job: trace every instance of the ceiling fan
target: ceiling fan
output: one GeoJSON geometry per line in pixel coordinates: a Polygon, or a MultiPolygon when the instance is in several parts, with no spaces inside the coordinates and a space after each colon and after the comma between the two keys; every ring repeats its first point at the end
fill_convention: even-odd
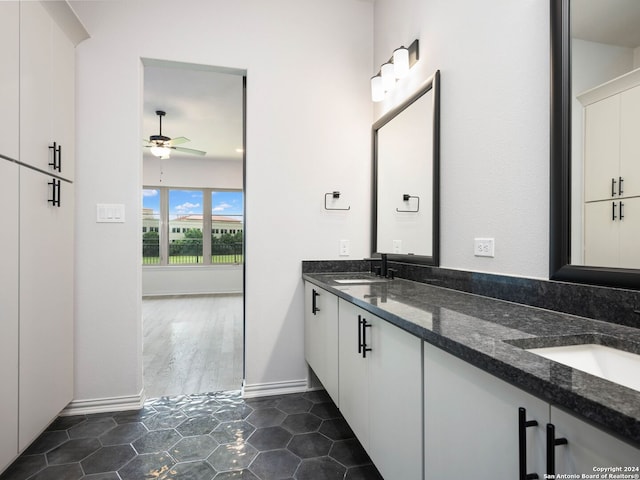
{"type": "Polygon", "coordinates": [[[180,137],[172,138],[162,135],[162,117],[166,115],[165,111],[159,110],[155,112],[159,118],[159,134],[150,136],[148,141],[144,141],[148,144],[144,147],[150,148],[150,152],[155,156],[160,158],[165,159],[170,157],[171,150],[174,150],[185,153],[204,156],[207,152],[199,150],[181,147],[177,147],[174,145],[179,145],[191,141],[185,137],[180,137]]]}

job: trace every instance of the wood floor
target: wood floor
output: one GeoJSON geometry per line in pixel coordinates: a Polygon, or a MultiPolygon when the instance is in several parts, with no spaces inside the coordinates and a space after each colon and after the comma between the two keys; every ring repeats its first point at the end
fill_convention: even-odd
{"type": "Polygon", "coordinates": [[[243,295],[233,295],[146,297],[142,302],[144,344],[143,348],[145,392],[148,399],[162,396],[236,390],[241,389],[243,372],[243,295]]]}

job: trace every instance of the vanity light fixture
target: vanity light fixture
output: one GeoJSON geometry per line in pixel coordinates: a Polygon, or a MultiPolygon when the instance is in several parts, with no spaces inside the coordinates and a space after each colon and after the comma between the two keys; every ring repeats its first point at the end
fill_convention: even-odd
{"type": "Polygon", "coordinates": [[[417,38],[408,48],[403,46],[396,49],[389,61],[382,65],[379,72],[371,79],[371,89],[372,101],[377,102],[382,101],[386,92],[392,91],[395,87],[396,81],[407,76],[410,69],[419,58],[419,42],[417,38]]]}

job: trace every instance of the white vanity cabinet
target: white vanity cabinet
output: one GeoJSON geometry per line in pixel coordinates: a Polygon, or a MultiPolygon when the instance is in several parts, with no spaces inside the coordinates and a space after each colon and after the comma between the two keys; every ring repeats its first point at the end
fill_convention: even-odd
{"type": "Polygon", "coordinates": [[[633,241],[640,229],[640,161],[640,137],[637,133],[640,129],[640,69],[586,92],[578,97],[584,108],[584,259],[585,265],[632,268],[640,268],[640,253],[633,241]]]}
{"type": "Polygon", "coordinates": [[[524,475],[536,473],[540,479],[547,473],[547,424],[555,426],[555,439],[567,438],[567,444],[557,445],[554,449],[556,474],[593,474],[593,467],[639,466],[640,450],[533,396],[425,342],[424,349],[425,480],[438,480],[444,478],[469,478],[490,480],[497,478],[524,479],[520,471],[521,461],[526,463],[524,475]],[[519,452],[521,430],[524,436],[524,455],[519,452]],[[520,424],[520,408],[524,409],[524,424],[520,424]]]}
{"type": "MultiPolygon", "coordinates": [[[[75,45],[51,16],[44,2],[32,1],[21,1],[20,9],[20,160],[41,170],[55,173],[65,178],[72,180],[74,176],[74,120],[75,45]]],[[[50,8],[56,8],[55,2],[51,2],[50,8]]]]}
{"type": "Polygon", "coordinates": [[[422,381],[421,377],[422,343],[420,339],[344,300],[339,298],[339,348],[340,370],[339,376],[340,410],[384,478],[409,480],[422,478],[422,381]]]}
{"type": "Polygon", "coordinates": [[[338,297],[310,283],[305,283],[305,312],[304,316],[305,322],[305,359],[329,394],[336,405],[339,405],[338,386],[338,297]]]}

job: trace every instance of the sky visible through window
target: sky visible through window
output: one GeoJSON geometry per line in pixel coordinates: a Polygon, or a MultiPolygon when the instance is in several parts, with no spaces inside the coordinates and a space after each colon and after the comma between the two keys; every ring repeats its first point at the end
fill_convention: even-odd
{"type": "MultiPolygon", "coordinates": [[[[202,214],[202,191],[196,190],[186,190],[172,189],[169,198],[169,215],[173,217],[191,214],[202,214]]],[[[243,213],[243,192],[239,191],[214,191],[212,194],[212,215],[242,217],[243,213]]],[[[160,191],[156,189],[143,189],[143,208],[147,208],[152,209],[155,215],[159,215],[160,209],[160,191]]]]}

